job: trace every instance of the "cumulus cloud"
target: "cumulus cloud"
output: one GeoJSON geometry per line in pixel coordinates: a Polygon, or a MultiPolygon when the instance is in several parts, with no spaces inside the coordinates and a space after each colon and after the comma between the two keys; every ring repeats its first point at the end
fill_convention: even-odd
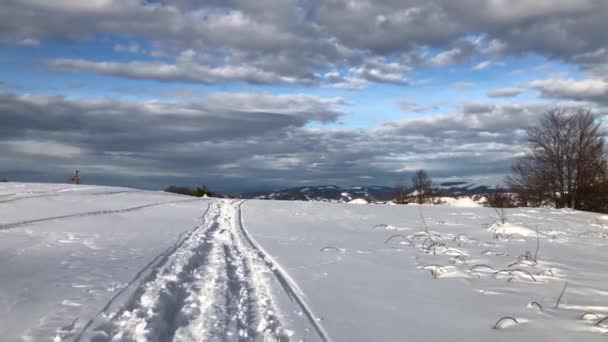
{"type": "MultiPolygon", "coordinates": [[[[479,103],[481,104],[464,104],[460,110],[455,113],[432,116],[428,118],[398,121],[384,124],[377,129],[384,130],[394,130],[402,134],[425,138],[430,137],[435,138],[439,137],[448,138],[455,143],[455,149],[475,143],[490,142],[512,144],[516,142],[521,142],[522,135],[513,133],[533,125],[550,106],[539,104],[519,105],[515,104],[500,106],[479,103]],[[468,140],[474,137],[479,140],[468,140]]],[[[438,148],[444,149],[445,145],[438,148]]]]}
{"type": "Polygon", "coordinates": [[[450,65],[454,64],[459,61],[462,60],[465,54],[460,48],[454,48],[449,50],[443,51],[434,56],[430,59],[429,63],[434,66],[443,66],[450,65]]]}
{"type": "Polygon", "coordinates": [[[328,83],[329,87],[340,89],[353,90],[358,90],[364,88],[369,82],[364,79],[359,77],[349,76],[344,75],[337,71],[331,71],[326,73],[323,76],[324,82],[328,83]]]}
{"type": "Polygon", "coordinates": [[[527,88],[519,87],[507,87],[505,88],[501,88],[489,91],[487,94],[488,97],[497,98],[511,97],[515,97],[525,92],[527,88]]]}
{"type": "Polygon", "coordinates": [[[475,87],[475,84],[471,82],[467,82],[461,81],[460,82],[456,82],[450,85],[454,88],[461,90],[467,90],[472,88],[475,87]]]}
{"type": "Polygon", "coordinates": [[[608,103],[608,82],[602,79],[586,79],[582,80],[566,79],[548,79],[546,80],[537,80],[532,82],[531,86],[539,92],[541,96],[551,98],[586,101],[592,101],[608,103]]]}
{"type": "Polygon", "coordinates": [[[468,60],[474,53],[479,52],[486,48],[482,42],[482,38],[478,36],[466,36],[468,37],[461,38],[452,43],[452,47],[440,52],[433,56],[428,60],[428,64],[432,66],[439,67],[447,66],[459,63],[468,60]]]}
{"type": "Polygon", "coordinates": [[[477,71],[483,70],[486,69],[492,65],[492,61],[484,61],[482,62],[481,62],[472,67],[472,70],[477,71]]]}
{"type": "Polygon", "coordinates": [[[140,47],[137,43],[134,43],[126,45],[120,44],[115,44],[113,47],[114,51],[118,52],[129,53],[137,53],[140,51],[140,47]]]}
{"type": "Polygon", "coordinates": [[[178,81],[208,84],[220,82],[232,82],[243,81],[255,84],[280,84],[309,83],[314,81],[310,79],[306,80],[283,76],[245,65],[237,66],[224,66],[215,68],[189,62],[173,64],[158,62],[134,62],[126,63],[104,62],[96,62],[79,59],[56,59],[47,61],[48,66],[55,70],[75,72],[89,72],[123,77],[132,79],[155,80],[166,82],[173,82],[178,81]]]}
{"type": "Polygon", "coordinates": [[[28,38],[24,38],[17,42],[19,45],[31,47],[37,47],[40,45],[40,41],[37,39],[28,38]]]}
{"type": "Polygon", "coordinates": [[[496,107],[495,105],[486,103],[465,103],[462,107],[462,111],[465,113],[470,114],[474,114],[491,113],[496,107]]]}
{"type": "Polygon", "coordinates": [[[407,83],[407,73],[410,69],[409,65],[398,62],[388,62],[383,58],[371,58],[366,60],[360,67],[352,68],[350,71],[353,76],[358,79],[363,79],[369,81],[381,83],[388,83],[403,84],[407,83]]]}
{"type": "Polygon", "coordinates": [[[82,148],[52,141],[24,140],[14,140],[16,141],[0,142],[4,148],[12,153],[24,155],[33,158],[40,156],[52,157],[66,159],[74,158],[82,156],[86,153],[82,148]]]}
{"type": "Polygon", "coordinates": [[[195,81],[236,81],[257,83],[270,82],[289,82],[293,79],[310,80],[316,68],[332,60],[348,58],[349,50],[338,43],[318,38],[312,23],[302,23],[298,6],[280,1],[272,1],[260,6],[245,3],[237,4],[214,2],[199,3],[197,7],[188,9],[174,2],[108,1],[92,1],[86,5],[74,2],[49,2],[8,0],[0,12],[0,42],[9,42],[26,38],[39,39],[57,38],[80,41],[93,39],[106,34],[128,37],[135,37],[153,46],[153,51],[164,51],[164,56],[175,56],[188,49],[206,55],[207,59],[197,61],[187,65],[178,61],[165,60],[162,65],[150,64],[143,60],[120,64],[109,60],[102,64],[91,60],[57,61],[62,71],[77,68],[81,71],[107,73],[122,77],[158,77],[163,81],[166,73],[155,74],[148,69],[162,67],[180,78],[190,70],[197,75],[195,81]],[[128,68],[139,68],[137,72],[128,72],[128,68]],[[267,5],[272,7],[272,11],[268,11],[267,5]]]}
{"type": "MultiPolygon", "coordinates": [[[[420,63],[441,66],[465,61],[474,53],[486,54],[494,58],[511,53],[534,52],[547,57],[577,64],[586,69],[600,73],[608,63],[605,48],[608,44],[608,37],[603,33],[608,2],[592,0],[529,1],[443,0],[373,0],[292,1],[272,0],[254,3],[245,0],[225,1],[204,1],[171,0],[159,2],[134,0],[62,1],[6,0],[0,11],[0,42],[35,45],[46,39],[89,40],[108,35],[135,39],[153,47],[154,55],[167,58],[161,63],[137,60],[119,65],[109,60],[103,62],[86,60],[58,61],[63,70],[75,69],[124,77],[141,77],[164,80],[168,77],[200,82],[309,83],[329,69],[353,70],[354,76],[372,82],[402,83],[405,75],[399,56],[424,48],[440,51],[435,56],[424,56],[420,63]],[[187,65],[171,58],[186,50],[206,54],[206,58],[187,65]],[[149,71],[158,67],[166,69],[174,76],[149,71]],[[382,69],[369,63],[382,60],[382,69]],[[128,72],[129,67],[141,70],[128,72]],[[471,32],[478,32],[477,36],[471,37],[471,32]],[[195,77],[187,77],[190,71],[195,77]]],[[[136,43],[115,47],[122,52],[137,52],[136,43]]]]}
{"type": "Polygon", "coordinates": [[[439,109],[439,106],[431,104],[422,104],[406,100],[400,100],[396,101],[396,103],[401,109],[407,112],[413,112],[420,113],[428,111],[435,110],[439,109]]]}

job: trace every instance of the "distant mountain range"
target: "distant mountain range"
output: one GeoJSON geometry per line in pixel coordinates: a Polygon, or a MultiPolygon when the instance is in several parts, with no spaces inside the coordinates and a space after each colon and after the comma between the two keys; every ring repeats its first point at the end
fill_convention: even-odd
{"type": "MultiPolygon", "coordinates": [[[[322,186],[305,186],[289,188],[275,191],[267,191],[253,192],[242,194],[241,197],[251,199],[295,200],[310,201],[337,202],[348,202],[355,199],[364,199],[370,202],[383,201],[390,201],[394,196],[395,190],[393,187],[381,186],[355,186],[343,187],[332,185],[324,185],[322,186]]],[[[469,182],[459,181],[439,183],[438,187],[442,196],[468,196],[487,193],[493,191],[494,188],[469,182]]]]}

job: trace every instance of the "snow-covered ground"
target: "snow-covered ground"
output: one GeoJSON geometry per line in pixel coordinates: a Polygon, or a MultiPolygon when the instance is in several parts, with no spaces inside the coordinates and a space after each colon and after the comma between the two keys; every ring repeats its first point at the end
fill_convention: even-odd
{"type": "Polygon", "coordinates": [[[441,197],[440,200],[443,204],[450,206],[457,207],[471,208],[476,207],[480,207],[483,206],[479,203],[475,201],[470,197],[461,197],[457,198],[451,197],[441,197]]]}
{"type": "Polygon", "coordinates": [[[289,341],[513,341],[606,341],[608,306],[608,220],[605,216],[577,211],[526,208],[507,210],[507,223],[501,224],[492,208],[443,206],[354,205],[329,203],[198,199],[160,192],[90,186],[0,183],[0,334],[2,341],[289,341]]]}

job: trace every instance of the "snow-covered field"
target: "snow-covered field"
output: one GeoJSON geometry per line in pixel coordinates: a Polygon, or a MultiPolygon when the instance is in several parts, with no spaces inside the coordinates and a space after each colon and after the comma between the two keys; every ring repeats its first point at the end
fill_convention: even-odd
{"type": "Polygon", "coordinates": [[[5,341],[353,341],[606,341],[608,335],[608,250],[608,216],[565,210],[521,208],[507,211],[507,224],[500,224],[494,210],[482,207],[359,205],[329,203],[200,199],[158,192],[103,187],[38,184],[0,183],[0,340],[5,341]]]}

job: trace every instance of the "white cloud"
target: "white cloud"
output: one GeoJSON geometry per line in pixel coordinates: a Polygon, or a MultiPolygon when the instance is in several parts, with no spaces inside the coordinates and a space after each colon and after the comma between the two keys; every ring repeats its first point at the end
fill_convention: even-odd
{"type": "Polygon", "coordinates": [[[399,100],[395,102],[401,109],[407,112],[414,112],[419,113],[439,109],[439,106],[432,104],[423,104],[410,101],[406,100],[399,100]]]}
{"type": "Polygon", "coordinates": [[[300,79],[284,76],[246,65],[231,65],[216,67],[210,67],[206,65],[186,61],[174,64],[159,62],[130,62],[126,63],[110,62],[97,62],[80,59],[53,59],[46,62],[52,70],[74,72],[89,72],[117,76],[134,79],[140,79],[155,80],[167,82],[172,81],[191,82],[207,84],[221,82],[230,82],[245,81],[257,84],[267,84],[271,83],[280,84],[313,83],[313,79],[300,79]]]}
{"type": "Polygon", "coordinates": [[[19,45],[33,47],[37,47],[40,45],[40,41],[38,39],[28,38],[24,38],[18,42],[19,45]]]}
{"type": "Polygon", "coordinates": [[[451,87],[461,90],[467,90],[472,88],[475,87],[475,83],[469,82],[459,81],[461,82],[456,82],[452,84],[451,83],[451,87]]]}
{"type": "Polygon", "coordinates": [[[51,141],[25,140],[15,140],[17,141],[3,142],[0,143],[14,153],[30,156],[45,156],[61,158],[73,158],[83,156],[86,151],[81,147],[51,141]]]}
{"type": "Polygon", "coordinates": [[[443,66],[455,64],[463,56],[464,52],[459,48],[454,48],[449,50],[443,51],[434,56],[430,60],[430,64],[436,66],[443,66]]]}
{"type": "Polygon", "coordinates": [[[113,47],[114,51],[118,52],[131,53],[137,53],[141,50],[139,45],[135,43],[130,43],[132,44],[125,45],[119,44],[115,44],[113,47]]]}
{"type": "Polygon", "coordinates": [[[506,97],[514,97],[519,95],[525,92],[527,88],[519,87],[508,87],[504,88],[501,88],[493,90],[487,92],[487,96],[495,98],[506,97]]]}
{"type": "Polygon", "coordinates": [[[608,81],[601,79],[591,79],[577,80],[569,78],[567,79],[561,78],[559,79],[536,80],[530,83],[532,87],[539,91],[540,95],[544,97],[589,101],[608,102],[608,81]]]}
{"type": "Polygon", "coordinates": [[[493,62],[491,61],[484,61],[482,62],[481,62],[472,67],[472,70],[477,71],[483,70],[488,68],[488,67],[492,65],[493,62]]]}
{"type": "Polygon", "coordinates": [[[361,78],[349,76],[345,76],[341,75],[338,71],[331,71],[323,74],[323,79],[328,83],[331,88],[351,90],[358,90],[362,89],[367,86],[369,82],[366,80],[361,78]]]}
{"type": "Polygon", "coordinates": [[[373,82],[403,84],[408,82],[407,73],[412,69],[409,65],[395,61],[396,62],[388,61],[384,58],[367,58],[361,66],[351,68],[349,71],[352,76],[357,79],[361,79],[373,82]]]}
{"type": "MultiPolygon", "coordinates": [[[[118,52],[143,53],[166,58],[165,65],[149,65],[167,69],[173,65],[184,66],[174,58],[182,51],[190,50],[207,55],[205,62],[191,63],[206,71],[188,69],[181,74],[193,73],[198,82],[225,82],[322,84],[313,76],[331,70],[353,70],[354,74],[342,76],[363,79],[369,82],[407,83],[406,72],[391,63],[403,64],[399,57],[419,50],[440,52],[433,56],[421,56],[405,64],[410,68],[430,65],[442,67],[465,61],[476,54],[484,54],[493,60],[507,54],[536,53],[551,59],[574,63],[588,70],[595,70],[600,76],[608,64],[605,48],[608,44],[608,38],[604,33],[608,2],[591,0],[541,0],[537,1],[471,0],[453,1],[439,0],[417,1],[372,0],[298,1],[269,0],[261,2],[172,0],[168,1],[110,0],[77,1],[73,0],[6,0],[0,12],[0,42],[35,46],[44,40],[95,41],[104,37],[119,37],[121,42],[136,37],[142,46],[150,46],[144,51],[135,44],[114,46],[118,52]],[[366,65],[368,60],[381,60],[384,67],[366,65]]],[[[136,72],[111,72],[119,77],[135,77],[136,72]]],[[[357,88],[362,84],[336,82],[335,86],[357,88]]],[[[101,72],[108,69],[89,66],[80,71],[101,72]]],[[[126,67],[143,67],[146,62],[142,60],[126,67]]],[[[488,66],[487,61],[475,67],[480,70],[488,66]]]]}

